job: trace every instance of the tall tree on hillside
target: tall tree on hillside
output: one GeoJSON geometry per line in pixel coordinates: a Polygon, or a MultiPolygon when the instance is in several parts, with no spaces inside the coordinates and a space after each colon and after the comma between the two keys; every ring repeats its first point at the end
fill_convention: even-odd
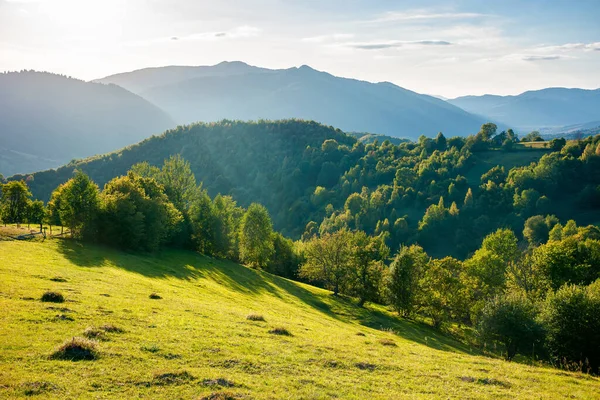
{"type": "Polygon", "coordinates": [[[333,233],[325,233],[320,237],[313,236],[305,245],[304,252],[305,261],[300,269],[300,276],[315,281],[321,282],[336,295],[345,291],[350,279],[351,240],[351,234],[346,229],[342,229],[333,233]]]}
{"type": "Polygon", "coordinates": [[[64,184],[59,186],[52,192],[50,200],[48,203],[46,217],[47,221],[50,226],[50,234],[52,234],[52,226],[61,226],[61,234],[62,236],[64,227],[60,217],[61,207],[62,198],[63,198],[62,192],[64,189],[64,184]]]}
{"type": "Polygon", "coordinates": [[[428,261],[429,257],[419,245],[412,245],[408,247],[404,246],[396,255],[389,269],[385,279],[385,284],[386,296],[389,302],[395,310],[405,317],[410,316],[413,312],[415,308],[416,296],[419,290],[418,285],[419,280],[428,261]]]}
{"type": "Polygon", "coordinates": [[[3,223],[15,223],[18,225],[26,219],[28,203],[31,194],[25,182],[21,181],[12,181],[2,185],[1,210],[3,223]]]}
{"type": "Polygon", "coordinates": [[[60,220],[70,228],[72,237],[83,237],[89,233],[99,208],[99,190],[97,185],[83,172],[77,170],[72,178],[63,185],[60,193],[60,220]]]}
{"type": "Polygon", "coordinates": [[[252,203],[242,218],[240,229],[240,257],[242,261],[251,265],[262,268],[266,266],[274,250],[272,237],[273,231],[271,220],[266,208],[260,204],[252,203]]]}
{"type": "Polygon", "coordinates": [[[46,214],[46,210],[44,204],[41,200],[36,200],[28,203],[28,208],[27,215],[27,219],[28,223],[38,224],[40,228],[40,232],[42,232],[43,226],[42,227],[46,214]]]}
{"type": "Polygon", "coordinates": [[[380,285],[383,274],[383,260],[389,256],[389,249],[385,244],[385,236],[371,237],[364,232],[360,231],[353,234],[351,240],[352,247],[350,261],[353,276],[351,292],[359,298],[359,306],[363,306],[366,301],[380,301],[380,285]]]}

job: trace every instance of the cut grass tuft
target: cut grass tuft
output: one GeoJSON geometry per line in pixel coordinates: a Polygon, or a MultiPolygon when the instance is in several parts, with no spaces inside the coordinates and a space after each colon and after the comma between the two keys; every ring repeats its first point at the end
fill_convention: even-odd
{"type": "Polygon", "coordinates": [[[88,327],[84,330],[83,334],[86,338],[96,340],[106,341],[109,339],[106,335],[105,331],[98,328],[92,327],[88,327]]]}
{"type": "Polygon", "coordinates": [[[215,392],[201,398],[198,400],[235,400],[244,398],[241,395],[229,392],[215,392]]]}
{"type": "Polygon", "coordinates": [[[246,318],[247,320],[254,321],[262,321],[264,322],[265,320],[263,316],[258,314],[249,314],[246,318]]]}
{"type": "Polygon", "coordinates": [[[126,331],[125,330],[112,324],[105,324],[101,326],[98,328],[108,333],[123,333],[126,331]]]}
{"type": "Polygon", "coordinates": [[[371,363],[363,362],[359,362],[354,365],[359,369],[372,371],[376,369],[376,365],[371,363]]]}
{"type": "Polygon", "coordinates": [[[162,299],[162,297],[156,293],[151,293],[149,296],[150,299],[162,299]]]}
{"type": "Polygon", "coordinates": [[[214,387],[212,386],[229,387],[233,387],[237,385],[233,382],[223,378],[218,378],[216,379],[206,379],[201,382],[202,386],[207,386],[214,387]]]}
{"type": "Polygon", "coordinates": [[[90,360],[94,360],[98,358],[97,346],[96,342],[85,338],[78,337],[74,337],[70,340],[68,340],[55,351],[50,357],[51,359],[75,361],[90,360]]]}
{"type": "Polygon", "coordinates": [[[160,349],[157,345],[153,344],[151,345],[145,345],[140,347],[141,350],[144,351],[151,353],[157,353],[161,350],[160,349]]]}
{"type": "Polygon", "coordinates": [[[397,345],[394,341],[390,339],[384,338],[379,340],[379,343],[385,346],[388,346],[397,347],[397,345]]]}
{"type": "Polygon", "coordinates": [[[275,327],[268,331],[268,333],[276,335],[289,336],[293,336],[286,328],[280,327],[275,327]]]}
{"type": "Polygon", "coordinates": [[[41,297],[41,301],[44,302],[63,303],[65,300],[64,296],[61,293],[52,291],[46,291],[41,297]]]}
{"type": "Polygon", "coordinates": [[[54,277],[49,279],[50,281],[59,282],[67,282],[67,279],[59,276],[54,277]]]}
{"type": "Polygon", "coordinates": [[[50,382],[42,381],[35,381],[33,382],[27,382],[20,385],[23,390],[23,394],[26,396],[30,396],[39,395],[44,393],[58,390],[58,386],[50,382]]]}
{"type": "Polygon", "coordinates": [[[158,373],[154,375],[153,380],[153,384],[161,386],[168,385],[180,385],[185,384],[195,379],[195,377],[185,370],[180,372],[176,372],[158,373]]]}

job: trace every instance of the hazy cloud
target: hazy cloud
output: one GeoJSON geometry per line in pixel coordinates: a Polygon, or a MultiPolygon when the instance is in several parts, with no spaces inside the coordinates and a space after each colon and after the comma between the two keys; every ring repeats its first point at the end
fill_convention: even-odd
{"type": "Polygon", "coordinates": [[[345,40],[351,39],[355,36],[354,34],[338,33],[323,35],[311,37],[306,37],[301,39],[301,41],[311,43],[337,42],[345,40]]]}
{"type": "Polygon", "coordinates": [[[529,56],[524,56],[523,55],[522,60],[527,61],[551,61],[555,60],[564,59],[565,57],[558,55],[543,55],[545,56],[539,55],[527,55],[529,56]]]}
{"type": "Polygon", "coordinates": [[[447,41],[435,40],[422,40],[420,41],[395,41],[367,43],[349,43],[345,45],[354,49],[369,50],[376,50],[394,48],[399,48],[407,46],[447,46],[453,44],[447,41]]]}
{"type": "Polygon", "coordinates": [[[416,21],[437,20],[444,19],[448,20],[467,19],[481,18],[489,16],[488,14],[474,13],[469,13],[461,12],[463,13],[451,12],[446,13],[434,12],[430,12],[422,10],[412,10],[414,11],[400,12],[391,11],[384,13],[373,19],[364,22],[371,23],[406,21],[416,21]]]}

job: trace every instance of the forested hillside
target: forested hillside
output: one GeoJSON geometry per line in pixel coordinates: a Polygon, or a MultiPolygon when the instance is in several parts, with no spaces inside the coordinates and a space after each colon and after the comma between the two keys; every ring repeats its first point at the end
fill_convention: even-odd
{"type": "Polygon", "coordinates": [[[178,123],[208,122],[217,121],[225,118],[245,120],[295,118],[308,119],[335,126],[345,131],[358,131],[416,139],[420,135],[435,136],[440,130],[452,135],[464,135],[475,133],[484,120],[442,100],[405,89],[388,82],[374,83],[338,77],[305,66],[276,70],[255,67],[239,62],[226,62],[214,66],[186,67],[170,67],[145,69],[99,79],[98,82],[118,84],[142,96],[172,115],[178,123]]]}
{"type": "Polygon", "coordinates": [[[457,137],[447,139],[441,134],[435,139],[421,138],[419,142],[403,143],[397,146],[388,142],[364,144],[338,130],[312,122],[288,120],[284,121],[249,123],[228,121],[212,124],[196,124],[175,129],[115,153],[84,160],[58,169],[33,174],[28,181],[34,196],[47,201],[52,190],[70,178],[75,169],[81,169],[102,186],[115,176],[122,175],[134,164],[145,161],[159,167],[169,155],[180,154],[189,161],[196,178],[211,195],[229,194],[244,207],[256,201],[266,206],[272,216],[275,228],[291,238],[308,237],[315,232],[331,232],[343,227],[363,230],[370,234],[386,233],[389,246],[395,249],[402,243],[420,243],[431,254],[465,257],[479,246],[484,236],[500,227],[509,227],[520,234],[525,220],[537,214],[552,214],[564,221],[574,219],[582,225],[599,221],[599,158],[596,154],[600,138],[591,138],[578,142],[553,141],[554,151],[521,148],[512,132],[497,132],[493,124],[484,125],[478,134],[465,139],[457,137]]]}
{"type": "Polygon", "coordinates": [[[140,97],[118,86],[90,83],[60,75],[31,71],[0,73],[0,174],[6,176],[16,173],[32,172],[62,165],[73,159],[108,152],[139,141],[155,133],[159,133],[175,125],[172,119],[164,112],[140,97]]]}

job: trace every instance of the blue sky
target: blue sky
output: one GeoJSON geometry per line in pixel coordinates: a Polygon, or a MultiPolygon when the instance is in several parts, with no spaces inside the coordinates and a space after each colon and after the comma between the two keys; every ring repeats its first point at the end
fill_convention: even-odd
{"type": "Polygon", "coordinates": [[[240,60],[255,65],[273,68],[284,68],[306,64],[336,75],[374,81],[389,81],[415,91],[452,97],[468,94],[514,94],[533,89],[554,86],[600,88],[600,0],[460,1],[272,0],[126,0],[0,0],[0,70],[36,69],[61,73],[88,80],[115,73],[151,66],[174,65],[210,65],[226,60],[240,60]]]}

